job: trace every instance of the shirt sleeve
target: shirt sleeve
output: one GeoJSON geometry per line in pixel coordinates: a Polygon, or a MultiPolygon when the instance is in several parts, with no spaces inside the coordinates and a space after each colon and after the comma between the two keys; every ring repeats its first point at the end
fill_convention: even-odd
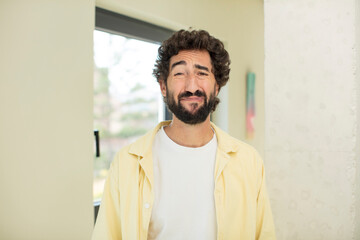
{"type": "Polygon", "coordinates": [[[120,213],[120,196],[118,184],[118,180],[117,169],[116,165],[112,164],[109,171],[108,176],[106,180],[102,198],[100,207],[97,218],[92,237],[92,240],[121,240],[122,238],[121,230],[120,213]]]}
{"type": "Polygon", "coordinates": [[[258,154],[257,155],[258,159],[261,164],[258,171],[259,181],[259,188],[257,201],[256,220],[256,240],[275,240],[276,238],[275,229],[272,214],[271,208],[267,192],[265,180],[265,171],[264,167],[263,162],[258,154]]]}

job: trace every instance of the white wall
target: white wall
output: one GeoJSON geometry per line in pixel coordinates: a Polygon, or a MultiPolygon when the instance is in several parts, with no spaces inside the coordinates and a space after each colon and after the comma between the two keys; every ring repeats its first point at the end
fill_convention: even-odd
{"type": "Polygon", "coordinates": [[[265,152],[269,193],[271,197],[278,239],[308,239],[359,239],[359,222],[355,220],[355,214],[359,214],[359,198],[356,199],[356,175],[359,175],[359,149],[359,122],[360,118],[359,75],[359,37],[356,42],[355,34],[360,28],[358,14],[359,8],[355,8],[357,0],[335,1],[314,1],[310,0],[296,1],[267,0],[264,4],[265,12],[265,85],[266,116],[265,121],[266,135],[265,152]]]}
{"type": "Polygon", "coordinates": [[[0,239],[62,239],[90,239],[93,223],[92,188],[93,136],[92,129],[92,74],[93,70],[92,51],[92,33],[94,26],[94,2],[85,0],[79,1],[47,0],[1,0],[0,5],[0,113],[0,192],[1,196],[0,213],[0,239]]]}
{"type": "MultiPolygon", "coordinates": [[[[357,123],[356,121],[357,129],[356,133],[357,137],[355,146],[356,160],[356,183],[355,185],[356,189],[355,202],[356,200],[355,207],[355,224],[360,222],[360,110],[358,106],[356,113],[357,113],[357,123]]],[[[356,96],[357,94],[356,102],[360,104],[360,29],[359,25],[360,21],[360,1],[355,1],[355,21],[357,24],[355,41],[356,39],[355,47],[356,65],[356,69],[355,71],[356,75],[357,91],[356,96]]],[[[360,225],[357,224],[355,228],[354,238],[360,238],[360,225]]]]}

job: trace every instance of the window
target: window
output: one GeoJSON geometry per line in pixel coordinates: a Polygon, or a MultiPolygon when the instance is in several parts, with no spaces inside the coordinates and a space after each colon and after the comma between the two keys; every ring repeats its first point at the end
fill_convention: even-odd
{"type": "Polygon", "coordinates": [[[132,142],[156,125],[160,121],[169,118],[161,96],[159,86],[152,74],[152,70],[157,56],[157,50],[161,42],[171,35],[172,31],[102,9],[96,7],[96,29],[94,33],[94,128],[99,131],[100,139],[100,157],[94,158],[94,201],[100,201],[108,169],[117,151],[122,147],[132,142]]]}

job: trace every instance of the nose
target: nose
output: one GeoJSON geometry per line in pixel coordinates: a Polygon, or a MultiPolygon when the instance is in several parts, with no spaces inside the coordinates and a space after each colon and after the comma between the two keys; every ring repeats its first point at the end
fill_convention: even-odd
{"type": "Polygon", "coordinates": [[[189,73],[186,80],[185,90],[189,92],[194,93],[198,90],[199,90],[199,87],[198,80],[195,75],[194,73],[189,73]]]}

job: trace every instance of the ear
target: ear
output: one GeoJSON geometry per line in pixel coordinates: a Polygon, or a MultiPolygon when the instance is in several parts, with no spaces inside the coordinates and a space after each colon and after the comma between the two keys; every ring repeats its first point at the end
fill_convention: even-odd
{"type": "Polygon", "coordinates": [[[216,82],[216,87],[215,85],[216,90],[216,94],[215,95],[217,96],[219,92],[220,87],[219,86],[216,82]]]}
{"type": "Polygon", "coordinates": [[[166,97],[166,84],[164,80],[163,79],[159,79],[159,82],[161,93],[163,96],[164,97],[166,97]]]}

